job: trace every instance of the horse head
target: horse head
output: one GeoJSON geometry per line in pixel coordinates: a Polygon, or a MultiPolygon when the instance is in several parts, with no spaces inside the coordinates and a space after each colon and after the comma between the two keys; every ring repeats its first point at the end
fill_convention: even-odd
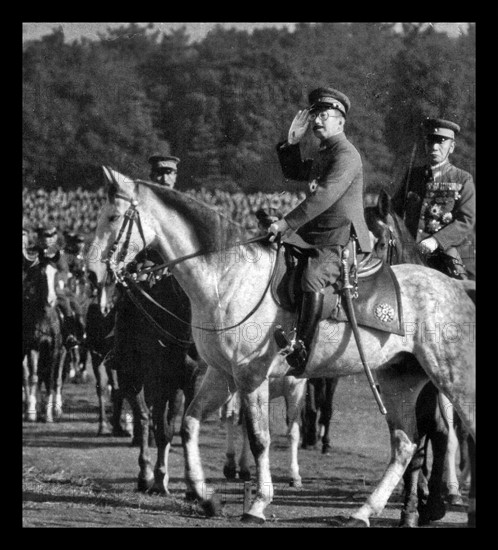
{"type": "Polygon", "coordinates": [[[95,237],[89,248],[86,261],[87,269],[94,274],[98,285],[103,288],[111,264],[116,270],[122,268],[134,258],[136,254],[148,244],[154,242],[156,235],[153,219],[149,216],[144,216],[140,208],[141,201],[145,199],[147,194],[146,188],[139,194],[139,185],[133,180],[106,166],[103,167],[107,199],[99,215],[95,237]]]}
{"type": "Polygon", "coordinates": [[[47,306],[51,307],[55,307],[57,301],[56,288],[59,283],[59,279],[57,268],[50,262],[44,262],[32,266],[27,272],[23,285],[24,301],[32,307],[38,307],[40,310],[47,306]]]}
{"type": "Polygon", "coordinates": [[[376,239],[375,247],[375,251],[378,257],[391,265],[403,263],[410,263],[422,265],[426,265],[424,258],[419,252],[416,246],[416,241],[409,232],[403,220],[393,211],[389,194],[385,190],[381,190],[376,206],[365,208],[365,219],[369,229],[376,239]]]}

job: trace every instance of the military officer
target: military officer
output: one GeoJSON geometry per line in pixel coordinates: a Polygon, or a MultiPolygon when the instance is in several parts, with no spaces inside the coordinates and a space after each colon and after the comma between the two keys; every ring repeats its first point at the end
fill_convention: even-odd
{"type": "Polygon", "coordinates": [[[172,188],[175,186],[177,177],[177,166],[180,161],[178,157],[156,153],[149,157],[149,164],[151,165],[150,174],[150,179],[156,183],[172,188]]]}
{"type": "Polygon", "coordinates": [[[299,375],[304,372],[313,335],[320,318],[325,286],[335,284],[341,272],[341,257],[343,249],[351,246],[351,238],[356,239],[359,262],[371,249],[369,234],[364,217],[363,202],[364,185],[362,161],[358,151],[347,138],[344,132],[346,117],[351,105],[349,98],[343,93],[331,87],[322,87],[309,92],[309,108],[298,111],[290,127],[287,140],[277,145],[277,152],[284,176],[289,179],[307,181],[306,197],[299,205],[281,219],[271,224],[268,231],[274,235],[281,234],[284,240],[295,232],[312,248],[303,252],[306,257],[301,285],[303,296],[298,319],[295,339],[291,342],[280,327],[275,332],[276,343],[287,351],[286,359],[292,368],[285,374],[299,375]],[[320,149],[314,158],[302,160],[299,143],[310,126],[320,143],[320,149]]]}
{"type": "Polygon", "coordinates": [[[453,122],[437,118],[428,118],[421,124],[424,134],[427,162],[425,166],[415,167],[412,171],[409,182],[407,173],[392,201],[393,210],[404,219],[408,229],[415,239],[419,250],[427,256],[428,265],[458,279],[474,278],[472,236],[475,224],[475,189],[472,176],[467,172],[457,168],[450,163],[449,158],[455,148],[455,137],[460,131],[459,125],[453,122]],[[461,255],[462,251],[469,270],[467,275],[461,255]]]}
{"type": "Polygon", "coordinates": [[[83,236],[74,232],[65,232],[65,244],[64,251],[67,261],[70,273],[77,278],[81,277],[84,273],[86,268],[85,263],[84,254],[85,240],[83,236]]]}
{"type": "Polygon", "coordinates": [[[36,250],[30,247],[29,240],[29,232],[27,228],[23,226],[22,231],[22,242],[23,270],[23,274],[33,265],[37,262],[37,255],[36,250]]]}
{"type": "Polygon", "coordinates": [[[70,291],[68,287],[68,282],[71,275],[67,259],[58,241],[58,233],[56,227],[51,225],[44,227],[39,227],[37,230],[38,241],[36,247],[38,255],[38,261],[41,263],[51,263],[57,268],[58,276],[58,283],[55,289],[57,297],[57,305],[62,312],[65,318],[63,325],[65,338],[70,335],[73,335],[80,340],[84,338],[84,320],[81,308],[74,296],[70,291]]]}

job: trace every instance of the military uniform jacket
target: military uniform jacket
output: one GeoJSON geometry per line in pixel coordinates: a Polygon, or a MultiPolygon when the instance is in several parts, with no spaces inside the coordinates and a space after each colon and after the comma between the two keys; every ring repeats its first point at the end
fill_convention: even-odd
{"type": "Polygon", "coordinates": [[[283,141],[276,146],[283,173],[286,178],[308,182],[305,199],[284,218],[292,229],[308,243],[317,247],[336,245],[346,246],[352,233],[356,234],[361,252],[371,251],[369,232],[364,218],[363,195],[363,171],[361,158],[359,152],[347,139],[343,132],[327,140],[314,159],[302,160],[299,144],[291,145],[283,141]]]}
{"type": "Polygon", "coordinates": [[[472,232],[475,224],[475,190],[472,176],[467,172],[457,168],[447,162],[434,169],[428,166],[414,168],[412,172],[405,204],[404,198],[406,190],[406,175],[399,190],[393,198],[392,205],[395,212],[399,215],[405,217],[405,222],[408,229],[417,242],[429,237],[434,237],[443,251],[461,245],[469,236],[472,232]]]}

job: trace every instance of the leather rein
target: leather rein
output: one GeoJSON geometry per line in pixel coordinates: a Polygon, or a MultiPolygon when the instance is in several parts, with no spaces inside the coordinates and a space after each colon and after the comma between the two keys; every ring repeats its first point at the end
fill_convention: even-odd
{"type": "MultiPolygon", "coordinates": [[[[230,326],[218,328],[208,328],[191,324],[185,321],[160,304],[139,286],[135,279],[145,273],[149,274],[155,271],[170,269],[183,261],[206,254],[204,251],[197,251],[159,265],[143,269],[134,275],[125,271],[124,266],[118,270],[119,263],[124,262],[128,251],[133,225],[135,223],[142,239],[145,251],[147,246],[138,209],[138,201],[118,192],[114,196],[125,200],[131,204],[124,214],[124,220],[116,238],[107,255],[102,261],[107,265],[108,272],[111,272],[124,289],[127,296],[158,333],[171,343],[184,347],[190,345],[192,341],[179,338],[170,333],[159,324],[146,310],[132,290],[137,292],[160,309],[184,325],[208,332],[223,332],[238,327],[253,315],[261,305],[275,277],[277,261],[273,267],[269,280],[261,297],[257,303],[243,319],[230,326]],[[127,227],[127,231],[122,246],[116,260],[112,259],[127,227]]],[[[247,245],[252,243],[268,241],[270,235],[262,235],[238,242],[216,251],[220,252],[233,247],[247,245]]],[[[279,237],[276,241],[277,245],[277,259],[281,244],[279,237]]]]}

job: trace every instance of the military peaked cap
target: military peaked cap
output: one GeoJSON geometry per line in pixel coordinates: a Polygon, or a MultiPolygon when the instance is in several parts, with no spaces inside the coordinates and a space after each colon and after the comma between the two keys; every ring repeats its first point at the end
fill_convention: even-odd
{"type": "Polygon", "coordinates": [[[326,105],[339,110],[345,117],[351,106],[349,98],[341,92],[331,87],[322,87],[312,90],[308,97],[311,109],[326,105]]]}
{"type": "Polygon", "coordinates": [[[181,160],[177,157],[169,155],[165,155],[160,153],[157,153],[150,156],[148,160],[152,168],[171,168],[176,169],[177,165],[181,160]]]}
{"type": "Polygon", "coordinates": [[[435,135],[444,137],[454,139],[456,134],[460,133],[460,126],[453,122],[446,120],[435,118],[431,118],[427,117],[422,123],[422,127],[426,135],[435,135]]]}

